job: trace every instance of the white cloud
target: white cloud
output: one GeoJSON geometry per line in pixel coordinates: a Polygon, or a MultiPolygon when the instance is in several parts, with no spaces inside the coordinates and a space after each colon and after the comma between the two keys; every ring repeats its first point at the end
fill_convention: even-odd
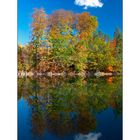
{"type": "Polygon", "coordinates": [[[101,0],[75,0],[75,4],[80,6],[84,6],[84,9],[87,9],[89,7],[102,7],[103,6],[103,2],[102,4],[101,0]]]}
{"type": "Polygon", "coordinates": [[[75,136],[75,140],[99,140],[97,139],[103,135],[100,133],[90,133],[86,135],[80,134],[79,134],[75,136]]]}

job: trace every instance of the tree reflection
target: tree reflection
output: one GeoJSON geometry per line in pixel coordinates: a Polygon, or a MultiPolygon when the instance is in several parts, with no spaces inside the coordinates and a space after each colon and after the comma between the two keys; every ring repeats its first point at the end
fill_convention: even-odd
{"type": "Polygon", "coordinates": [[[95,130],[96,126],[96,120],[94,116],[89,112],[87,111],[82,111],[84,112],[80,112],[79,116],[78,114],[77,123],[77,132],[83,134],[88,134],[91,130],[95,130]]]}
{"type": "Polygon", "coordinates": [[[109,79],[103,78],[79,78],[81,77],[73,78],[47,78],[39,77],[41,78],[31,79],[27,78],[23,79],[18,79],[18,100],[22,97],[27,101],[30,106],[31,110],[31,119],[32,127],[31,127],[33,135],[43,136],[47,130],[48,131],[62,137],[68,134],[75,133],[87,134],[91,131],[96,129],[96,116],[95,118],[96,113],[100,112],[110,107],[112,107],[116,116],[121,114],[122,108],[122,86],[121,77],[110,77],[109,79]]]}

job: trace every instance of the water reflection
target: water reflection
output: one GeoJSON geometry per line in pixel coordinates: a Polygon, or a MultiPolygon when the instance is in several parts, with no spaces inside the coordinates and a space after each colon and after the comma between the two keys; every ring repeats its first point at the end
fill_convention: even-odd
{"type": "Polygon", "coordinates": [[[75,140],[98,140],[98,138],[99,138],[103,135],[100,133],[90,133],[86,135],[80,134],[79,134],[75,136],[75,140]]]}
{"type": "MultiPolygon", "coordinates": [[[[100,133],[95,133],[100,125],[96,115],[104,111],[110,107],[116,117],[121,116],[122,108],[122,88],[121,77],[97,78],[79,78],[81,77],[73,78],[50,78],[40,77],[35,79],[31,78],[26,78],[18,79],[18,97],[19,103],[22,99],[28,103],[29,111],[28,119],[29,132],[25,134],[29,140],[36,139],[47,139],[50,135],[53,136],[50,140],[53,139],[55,140],[60,139],[60,140],[65,139],[70,140],[68,139],[83,140],[97,140],[103,137],[105,139],[102,134],[98,131],[100,133]]],[[[19,140],[22,140],[21,135],[22,131],[20,131],[22,127],[19,122],[19,140]]],[[[17,110],[26,110],[22,107],[17,110]]],[[[121,131],[121,124],[119,127],[119,131],[121,131]]],[[[18,122],[22,121],[20,117],[18,122]]],[[[118,135],[117,132],[113,135],[118,135]]],[[[28,120],[24,120],[26,124],[27,121],[28,120]]],[[[120,134],[119,138],[121,138],[121,132],[120,134]]],[[[111,138],[110,138],[110,140],[116,140],[111,138]]]]}

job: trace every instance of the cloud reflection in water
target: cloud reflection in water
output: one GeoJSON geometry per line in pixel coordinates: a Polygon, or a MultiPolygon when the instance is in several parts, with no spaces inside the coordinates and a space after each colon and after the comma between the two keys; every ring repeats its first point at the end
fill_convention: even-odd
{"type": "Polygon", "coordinates": [[[86,135],[80,134],[79,134],[75,136],[75,140],[99,140],[97,139],[103,135],[100,133],[90,133],[86,135]]]}

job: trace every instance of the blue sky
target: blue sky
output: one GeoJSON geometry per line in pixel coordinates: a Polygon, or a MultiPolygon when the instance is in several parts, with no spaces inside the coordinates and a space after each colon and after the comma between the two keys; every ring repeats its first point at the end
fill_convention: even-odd
{"type": "Polygon", "coordinates": [[[97,16],[99,24],[98,30],[100,30],[104,32],[106,34],[110,35],[112,38],[115,28],[118,27],[122,30],[122,0],[85,0],[87,1],[81,0],[18,0],[18,43],[23,44],[25,44],[29,42],[31,38],[31,30],[30,28],[32,19],[31,18],[32,13],[34,8],[44,8],[47,14],[50,14],[57,10],[62,9],[68,10],[72,11],[76,13],[80,13],[86,11],[90,13],[92,15],[97,16]]]}

